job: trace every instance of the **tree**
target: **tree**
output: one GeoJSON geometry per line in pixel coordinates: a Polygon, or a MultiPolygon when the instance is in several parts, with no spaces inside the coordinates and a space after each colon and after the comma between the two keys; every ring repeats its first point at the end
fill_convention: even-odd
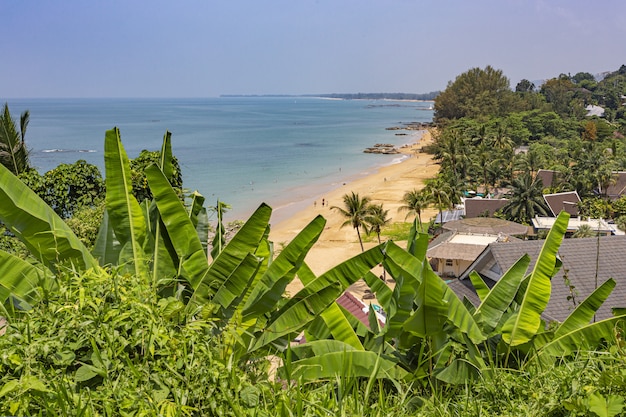
{"type": "MultiPolygon", "coordinates": [[[[147,182],[145,170],[150,164],[157,164],[161,156],[161,151],[154,151],[142,150],[138,157],[130,160],[131,175],[133,186],[133,193],[139,202],[152,199],[152,194],[147,182]]],[[[182,196],[182,188],[183,184],[182,175],[177,158],[172,155],[172,171],[168,179],[173,188],[182,196]]]]}
{"type": "Polygon", "coordinates": [[[434,119],[436,123],[446,120],[458,119],[463,117],[498,116],[504,115],[511,111],[519,108],[522,104],[520,99],[510,90],[508,78],[504,76],[502,70],[496,70],[490,66],[484,68],[473,68],[458,76],[454,82],[449,82],[447,87],[435,100],[435,108],[434,119]]]}
{"type": "Polygon", "coordinates": [[[539,180],[534,180],[530,174],[526,173],[514,179],[512,185],[511,195],[508,202],[501,210],[509,220],[525,224],[530,224],[535,215],[548,215],[549,209],[546,204],[542,194],[543,183],[539,180]]]}
{"type": "Polygon", "coordinates": [[[351,192],[351,194],[346,194],[343,196],[344,208],[336,206],[332,206],[331,208],[339,212],[347,220],[340,226],[342,227],[350,225],[356,230],[358,238],[362,251],[364,251],[364,248],[359,228],[363,227],[366,221],[368,214],[369,206],[371,199],[366,196],[361,198],[357,193],[351,192]]]}
{"type": "Polygon", "coordinates": [[[8,104],[5,102],[0,117],[0,163],[9,169],[13,174],[17,175],[30,169],[29,163],[28,150],[25,143],[25,135],[29,120],[29,111],[27,110],[22,113],[20,119],[20,128],[19,133],[9,110],[8,104]]]}
{"type": "Polygon", "coordinates": [[[535,84],[530,81],[526,79],[522,79],[516,86],[515,90],[516,92],[527,93],[533,92],[535,89],[535,84]]]}
{"type": "Polygon", "coordinates": [[[413,214],[416,216],[421,231],[422,229],[422,222],[421,217],[422,211],[429,207],[432,202],[431,195],[426,192],[428,191],[414,189],[410,191],[405,193],[402,200],[404,204],[398,208],[398,211],[407,211],[405,219],[410,215],[413,214]]]}
{"type": "Polygon", "coordinates": [[[453,190],[451,186],[441,177],[437,177],[426,182],[425,191],[436,205],[439,211],[439,216],[441,223],[443,220],[443,215],[442,217],[443,210],[451,207],[453,190]]]}
{"type": "Polygon", "coordinates": [[[368,232],[374,231],[377,235],[379,245],[381,242],[380,235],[382,227],[386,226],[390,223],[390,219],[388,216],[389,210],[385,210],[382,203],[378,204],[373,204],[369,205],[364,221],[365,225],[367,226],[368,232]]]}

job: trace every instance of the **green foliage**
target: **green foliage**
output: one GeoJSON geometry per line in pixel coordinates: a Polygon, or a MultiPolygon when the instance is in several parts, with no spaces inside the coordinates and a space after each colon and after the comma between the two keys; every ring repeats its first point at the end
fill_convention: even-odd
{"type": "Polygon", "coordinates": [[[63,218],[69,218],[73,216],[76,211],[85,208],[95,208],[103,201],[105,190],[104,182],[99,170],[95,165],[89,164],[85,160],[80,160],[72,164],[62,164],[47,172],[43,176],[43,182],[42,199],[51,207],[63,218]]]}
{"type": "Polygon", "coordinates": [[[53,415],[124,415],[135,414],[154,415],[170,413],[204,415],[249,415],[258,404],[262,393],[269,395],[273,387],[264,373],[264,364],[258,361],[241,369],[215,356],[222,340],[212,334],[214,326],[210,321],[198,319],[186,327],[179,324],[185,321],[184,312],[173,299],[158,299],[152,288],[140,277],[129,275],[124,276],[115,271],[93,270],[79,274],[68,272],[58,277],[64,283],[43,303],[37,305],[30,311],[14,317],[4,336],[0,337],[0,350],[4,353],[0,362],[0,413],[4,415],[34,415],[40,412],[53,415]]]}
{"type": "MultiPolygon", "coordinates": [[[[152,200],[152,195],[145,173],[146,168],[152,164],[158,165],[161,158],[162,152],[154,151],[142,150],[138,157],[130,160],[131,177],[133,193],[136,199],[140,202],[144,200],[152,200]]],[[[172,156],[172,170],[167,177],[170,183],[181,197],[183,184],[182,175],[177,158],[172,156]]]]}
{"type": "Polygon", "coordinates": [[[500,116],[515,110],[519,110],[522,103],[509,88],[509,80],[503,74],[501,70],[496,70],[488,65],[484,70],[479,68],[473,68],[458,76],[454,82],[450,82],[446,88],[435,100],[435,110],[434,121],[438,123],[447,119],[458,119],[463,117],[500,116]]]}
{"type": "Polygon", "coordinates": [[[14,175],[18,175],[23,172],[29,170],[29,152],[25,143],[25,135],[29,120],[29,110],[25,111],[21,114],[20,121],[20,129],[19,131],[10,113],[9,108],[7,103],[5,103],[0,114],[0,163],[10,170],[14,175]]]}

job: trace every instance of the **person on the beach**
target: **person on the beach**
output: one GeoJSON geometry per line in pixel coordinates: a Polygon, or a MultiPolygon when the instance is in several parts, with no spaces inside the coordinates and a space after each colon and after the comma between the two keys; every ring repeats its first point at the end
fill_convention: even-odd
{"type": "Polygon", "coordinates": [[[323,197],[322,202],[322,208],[325,204],[325,200],[323,197]]]}

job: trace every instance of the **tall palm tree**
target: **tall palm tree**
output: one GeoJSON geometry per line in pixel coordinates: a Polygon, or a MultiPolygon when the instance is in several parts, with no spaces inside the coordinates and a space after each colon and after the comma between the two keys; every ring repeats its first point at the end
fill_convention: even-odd
{"type": "Polygon", "coordinates": [[[368,231],[374,231],[377,235],[379,245],[381,243],[380,234],[382,227],[383,227],[389,224],[391,219],[388,216],[389,210],[385,210],[382,203],[378,204],[373,204],[369,205],[368,212],[364,219],[365,224],[367,227],[368,231]]]}
{"type": "Polygon", "coordinates": [[[343,196],[344,208],[336,206],[332,206],[331,209],[335,210],[342,214],[347,219],[341,226],[351,225],[356,230],[358,238],[362,251],[364,251],[364,249],[359,228],[364,227],[365,225],[365,219],[368,214],[369,205],[371,198],[366,196],[361,198],[357,193],[351,192],[351,194],[346,194],[343,196]]]}
{"type": "Polygon", "coordinates": [[[414,189],[406,193],[405,193],[402,200],[404,204],[398,208],[398,211],[406,211],[408,212],[405,218],[405,221],[409,215],[414,214],[417,219],[421,231],[422,229],[422,222],[421,217],[422,211],[429,207],[433,201],[431,195],[426,192],[427,191],[414,189]]]}
{"type": "Polygon", "coordinates": [[[25,111],[21,114],[20,121],[20,132],[18,132],[15,122],[11,116],[7,102],[5,103],[0,114],[0,163],[9,169],[13,174],[17,175],[29,169],[29,164],[28,151],[25,144],[25,134],[29,121],[29,111],[25,111]]]}
{"type": "Polygon", "coordinates": [[[543,197],[541,180],[534,180],[528,172],[514,179],[512,185],[511,195],[507,204],[502,208],[502,212],[506,215],[507,219],[521,223],[530,224],[532,220],[537,214],[547,216],[549,209],[543,197]]]}
{"type": "Polygon", "coordinates": [[[452,195],[454,192],[451,186],[441,177],[437,177],[426,182],[425,192],[432,198],[432,200],[436,205],[439,211],[440,222],[443,222],[443,218],[442,214],[444,209],[449,209],[452,205],[452,195]]]}

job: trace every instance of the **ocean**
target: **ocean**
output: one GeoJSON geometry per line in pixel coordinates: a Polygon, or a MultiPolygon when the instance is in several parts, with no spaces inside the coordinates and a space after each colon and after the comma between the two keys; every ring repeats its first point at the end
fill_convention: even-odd
{"type": "Polygon", "coordinates": [[[172,147],[181,167],[185,189],[198,191],[207,198],[207,205],[215,205],[218,199],[232,205],[232,210],[225,216],[226,220],[245,219],[263,201],[274,208],[273,222],[280,220],[304,204],[311,204],[329,190],[358,177],[366,175],[385,165],[400,162],[402,155],[364,154],[363,150],[377,143],[390,143],[398,146],[419,141],[419,132],[385,129],[412,122],[431,122],[433,114],[431,102],[419,102],[368,100],[332,100],[309,97],[229,97],[197,99],[7,99],[13,117],[18,120],[21,111],[30,110],[30,122],[26,135],[27,146],[31,149],[31,164],[43,173],[62,163],[72,163],[81,158],[98,166],[104,174],[103,147],[105,131],[115,126],[119,127],[124,146],[130,158],[136,157],[142,149],[159,150],[166,130],[172,131],[172,147]]]}

